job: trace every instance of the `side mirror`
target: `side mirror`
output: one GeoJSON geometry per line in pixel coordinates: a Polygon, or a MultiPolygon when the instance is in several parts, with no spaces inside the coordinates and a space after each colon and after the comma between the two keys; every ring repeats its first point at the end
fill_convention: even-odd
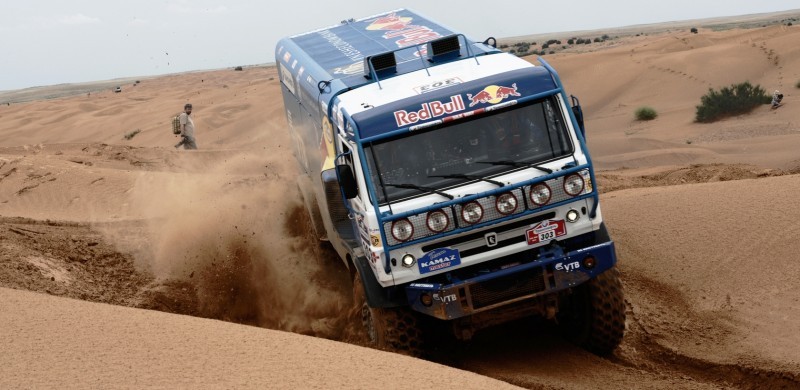
{"type": "Polygon", "coordinates": [[[345,164],[343,165],[337,165],[336,167],[337,175],[339,179],[339,183],[342,190],[344,194],[346,199],[351,199],[355,198],[358,194],[358,190],[357,185],[354,174],[351,167],[345,164]]]}
{"type": "Polygon", "coordinates": [[[575,96],[571,96],[572,102],[572,110],[577,122],[582,135],[585,137],[584,116],[579,101],[575,96]]]}

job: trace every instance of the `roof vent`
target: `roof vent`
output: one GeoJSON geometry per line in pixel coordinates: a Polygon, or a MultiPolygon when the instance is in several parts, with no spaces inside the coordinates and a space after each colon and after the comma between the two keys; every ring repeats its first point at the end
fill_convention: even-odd
{"type": "Polygon", "coordinates": [[[433,62],[441,60],[454,58],[460,56],[460,51],[461,47],[459,37],[458,35],[453,35],[449,36],[428,42],[428,49],[429,60],[433,62]]]}
{"type": "Polygon", "coordinates": [[[396,60],[394,52],[387,53],[366,57],[365,60],[364,69],[366,73],[365,78],[372,78],[371,71],[373,69],[378,76],[389,73],[396,73],[396,60]]]}

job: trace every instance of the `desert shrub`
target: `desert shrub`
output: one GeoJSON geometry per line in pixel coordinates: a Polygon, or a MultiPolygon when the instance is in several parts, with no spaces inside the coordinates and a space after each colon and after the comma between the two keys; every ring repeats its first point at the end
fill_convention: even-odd
{"type": "Polygon", "coordinates": [[[653,108],[647,106],[643,106],[636,109],[635,114],[636,119],[642,121],[647,121],[652,120],[656,118],[658,114],[653,108]]]}
{"type": "Polygon", "coordinates": [[[130,132],[124,135],[124,137],[126,140],[130,140],[131,139],[139,133],[142,131],[140,129],[136,129],[136,130],[130,132]]]}
{"type": "Polygon", "coordinates": [[[243,69],[243,67],[242,66],[238,66],[233,69],[236,71],[242,71],[243,69]]]}
{"type": "Polygon", "coordinates": [[[595,43],[602,42],[602,39],[600,37],[596,37],[595,39],[594,37],[594,41],[595,43]]]}
{"type": "Polygon", "coordinates": [[[696,34],[698,33],[698,29],[694,27],[693,26],[690,30],[690,32],[696,34]]]}
{"type": "Polygon", "coordinates": [[[696,106],[696,121],[701,122],[709,123],[725,117],[747,113],[759,105],[771,103],[771,98],[760,85],[753,86],[748,82],[738,84],[734,84],[729,87],[724,87],[719,91],[710,88],[708,93],[701,97],[701,105],[696,106]]]}
{"type": "Polygon", "coordinates": [[[549,48],[549,44],[548,43],[544,43],[543,45],[542,43],[542,49],[546,49],[549,48]]]}
{"type": "Polygon", "coordinates": [[[569,38],[571,39],[568,39],[567,43],[570,45],[572,45],[576,42],[575,41],[573,38],[569,38]]]}

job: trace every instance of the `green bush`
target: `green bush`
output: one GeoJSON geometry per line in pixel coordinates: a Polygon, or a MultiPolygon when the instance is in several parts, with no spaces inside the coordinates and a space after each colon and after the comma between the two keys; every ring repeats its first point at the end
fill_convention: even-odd
{"type": "Polygon", "coordinates": [[[717,91],[710,88],[708,93],[701,98],[701,105],[696,106],[696,121],[707,123],[731,116],[747,113],[762,104],[770,104],[771,98],[760,85],[753,86],[748,82],[738,84],[735,84],[717,91]]]}
{"type": "Polygon", "coordinates": [[[655,119],[658,115],[656,111],[652,108],[647,106],[643,106],[638,108],[635,112],[635,116],[637,120],[643,121],[647,121],[655,119]]]}

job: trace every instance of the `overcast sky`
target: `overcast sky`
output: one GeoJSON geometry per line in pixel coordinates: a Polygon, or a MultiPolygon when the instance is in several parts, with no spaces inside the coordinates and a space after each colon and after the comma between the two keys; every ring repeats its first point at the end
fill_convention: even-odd
{"type": "Polygon", "coordinates": [[[345,1],[317,0],[271,2],[235,0],[144,0],[132,1],[110,0],[2,0],[0,13],[0,91],[47,85],[143,76],[273,62],[275,44],[281,37],[333,25],[344,19],[359,18],[399,8],[409,8],[475,40],[552,32],[583,30],[702,18],[782,11],[800,8],[800,0],[749,1],[733,0],[677,0],[650,2],[639,0],[606,0],[538,1],[534,0],[454,1],[419,0],[345,1]]]}

